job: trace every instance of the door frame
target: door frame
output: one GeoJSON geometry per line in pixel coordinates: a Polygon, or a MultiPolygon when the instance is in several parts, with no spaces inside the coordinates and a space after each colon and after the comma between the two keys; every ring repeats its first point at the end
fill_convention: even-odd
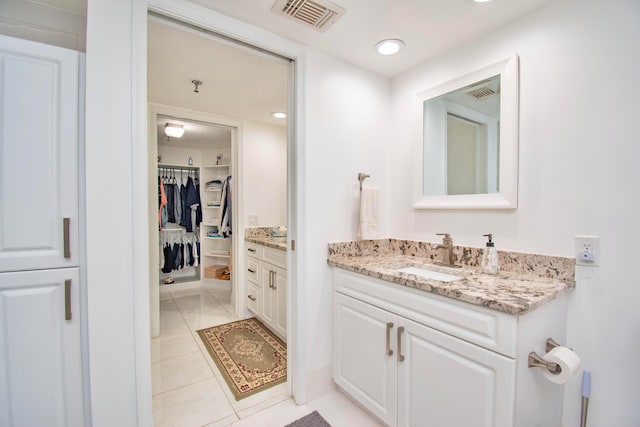
{"type": "MultiPolygon", "coordinates": [[[[132,57],[133,80],[144,84],[133,86],[134,112],[134,139],[146,141],[146,103],[143,110],[142,105],[146,100],[146,79],[147,15],[149,11],[220,34],[227,37],[290,59],[291,76],[290,80],[287,156],[287,218],[289,227],[287,241],[289,249],[293,247],[292,241],[299,241],[294,250],[287,250],[288,273],[287,278],[287,313],[288,323],[287,338],[289,350],[288,367],[288,392],[298,404],[305,403],[307,398],[307,375],[305,303],[305,288],[294,284],[303,283],[305,246],[299,243],[305,241],[305,209],[302,189],[306,181],[304,163],[306,122],[305,117],[305,102],[306,50],[303,46],[269,32],[211,10],[183,0],[147,0],[142,17],[142,7],[133,7],[132,49],[139,54],[132,57]],[[136,138],[143,132],[145,138],[136,138]]],[[[139,419],[146,419],[145,414],[140,414],[151,400],[151,383],[145,379],[149,376],[150,362],[147,351],[136,351],[137,390],[139,419]]],[[[136,349],[149,345],[149,310],[134,311],[136,349]]],[[[147,157],[141,158],[141,149],[135,149],[133,155],[133,176],[139,176],[142,172],[147,173],[147,157]]],[[[133,224],[149,220],[146,203],[133,206],[133,224]]],[[[148,190],[146,181],[133,183],[134,200],[139,197],[148,200],[148,190]]],[[[134,307],[149,305],[148,293],[136,292],[134,296],[134,307]]],[[[133,264],[134,278],[148,276],[148,265],[133,264]]],[[[138,251],[148,251],[148,244],[146,249],[138,247],[138,251]]]]}
{"type": "MultiPolygon", "coordinates": [[[[244,230],[244,222],[241,214],[244,210],[243,168],[239,161],[242,153],[242,121],[215,114],[197,111],[174,106],[159,104],[150,102],[148,110],[148,168],[149,172],[148,191],[149,209],[148,213],[149,231],[149,258],[150,262],[149,273],[149,293],[151,337],[156,337],[160,335],[160,290],[158,284],[158,278],[159,252],[153,248],[158,248],[159,240],[157,229],[158,225],[156,220],[158,207],[156,192],[157,186],[157,176],[156,172],[158,148],[157,119],[160,115],[228,127],[231,131],[231,170],[235,178],[232,182],[232,189],[234,196],[234,206],[232,222],[240,230],[244,230]]],[[[231,274],[231,282],[234,288],[232,305],[237,315],[241,316],[244,312],[244,299],[240,300],[239,296],[246,290],[246,286],[242,286],[241,280],[242,276],[238,274],[240,268],[233,268],[231,274]]],[[[235,233],[232,237],[232,253],[237,254],[241,253],[242,246],[239,241],[242,236],[235,233]]],[[[240,264],[234,259],[234,264],[240,264]]],[[[200,167],[206,166],[201,163],[200,167]]]]}

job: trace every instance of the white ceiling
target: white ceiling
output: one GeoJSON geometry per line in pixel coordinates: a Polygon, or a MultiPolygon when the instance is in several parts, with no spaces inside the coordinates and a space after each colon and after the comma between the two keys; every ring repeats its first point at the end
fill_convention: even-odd
{"type": "Polygon", "coordinates": [[[219,147],[229,148],[231,141],[231,129],[227,127],[176,118],[165,116],[159,116],[157,120],[157,141],[159,146],[163,146],[196,149],[209,149],[219,147]],[[168,138],[164,133],[164,128],[167,123],[182,125],[185,131],[181,138],[168,138]]]}
{"type": "Polygon", "coordinates": [[[249,23],[388,77],[398,75],[446,50],[486,33],[527,13],[550,0],[495,0],[483,4],[475,3],[471,0],[333,0],[333,2],[346,9],[346,14],[324,33],[272,12],[271,8],[277,0],[190,0],[193,2],[249,23]],[[381,56],[373,49],[376,42],[387,38],[400,38],[406,43],[406,47],[394,56],[381,56]]]}
{"type": "Polygon", "coordinates": [[[288,61],[222,40],[202,32],[153,18],[148,20],[148,98],[151,102],[247,120],[252,120],[282,126],[286,125],[286,120],[272,118],[271,111],[287,111],[288,61]],[[190,82],[195,79],[202,81],[198,94],[194,92],[194,85],[190,82]]]}

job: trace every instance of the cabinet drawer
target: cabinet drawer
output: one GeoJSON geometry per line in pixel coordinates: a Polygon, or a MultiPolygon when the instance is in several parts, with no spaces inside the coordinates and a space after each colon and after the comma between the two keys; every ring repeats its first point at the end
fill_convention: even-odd
{"type": "Polygon", "coordinates": [[[516,358],[517,330],[517,317],[515,316],[415,289],[335,268],[334,273],[334,286],[337,291],[398,314],[419,323],[512,358],[516,358]]]}
{"type": "Polygon", "coordinates": [[[264,261],[279,267],[286,269],[287,267],[287,252],[267,247],[263,247],[262,258],[264,261]]]}
{"type": "Polygon", "coordinates": [[[259,316],[261,312],[262,300],[262,289],[254,283],[249,282],[248,285],[247,304],[247,308],[255,314],[259,316]]]}
{"type": "Polygon", "coordinates": [[[259,283],[258,279],[259,275],[258,269],[259,271],[259,262],[256,260],[252,258],[248,258],[247,261],[247,279],[255,284],[259,283]]]}
{"type": "Polygon", "coordinates": [[[262,255],[263,246],[250,242],[246,242],[246,252],[248,256],[252,258],[259,259],[263,256],[262,255]]]}

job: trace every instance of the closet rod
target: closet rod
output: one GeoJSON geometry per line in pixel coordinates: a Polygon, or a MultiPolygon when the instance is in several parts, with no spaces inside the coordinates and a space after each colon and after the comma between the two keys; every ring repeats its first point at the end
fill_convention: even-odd
{"type": "Polygon", "coordinates": [[[199,171],[200,167],[188,166],[175,166],[164,164],[158,164],[158,170],[176,170],[195,171],[199,171]]]}

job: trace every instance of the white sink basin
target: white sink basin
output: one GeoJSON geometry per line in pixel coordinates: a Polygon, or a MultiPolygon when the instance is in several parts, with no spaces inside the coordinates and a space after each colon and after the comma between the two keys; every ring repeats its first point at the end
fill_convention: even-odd
{"type": "Polygon", "coordinates": [[[463,277],[430,270],[422,268],[416,267],[404,267],[395,271],[418,276],[429,279],[445,282],[450,282],[461,279],[463,277]]]}

